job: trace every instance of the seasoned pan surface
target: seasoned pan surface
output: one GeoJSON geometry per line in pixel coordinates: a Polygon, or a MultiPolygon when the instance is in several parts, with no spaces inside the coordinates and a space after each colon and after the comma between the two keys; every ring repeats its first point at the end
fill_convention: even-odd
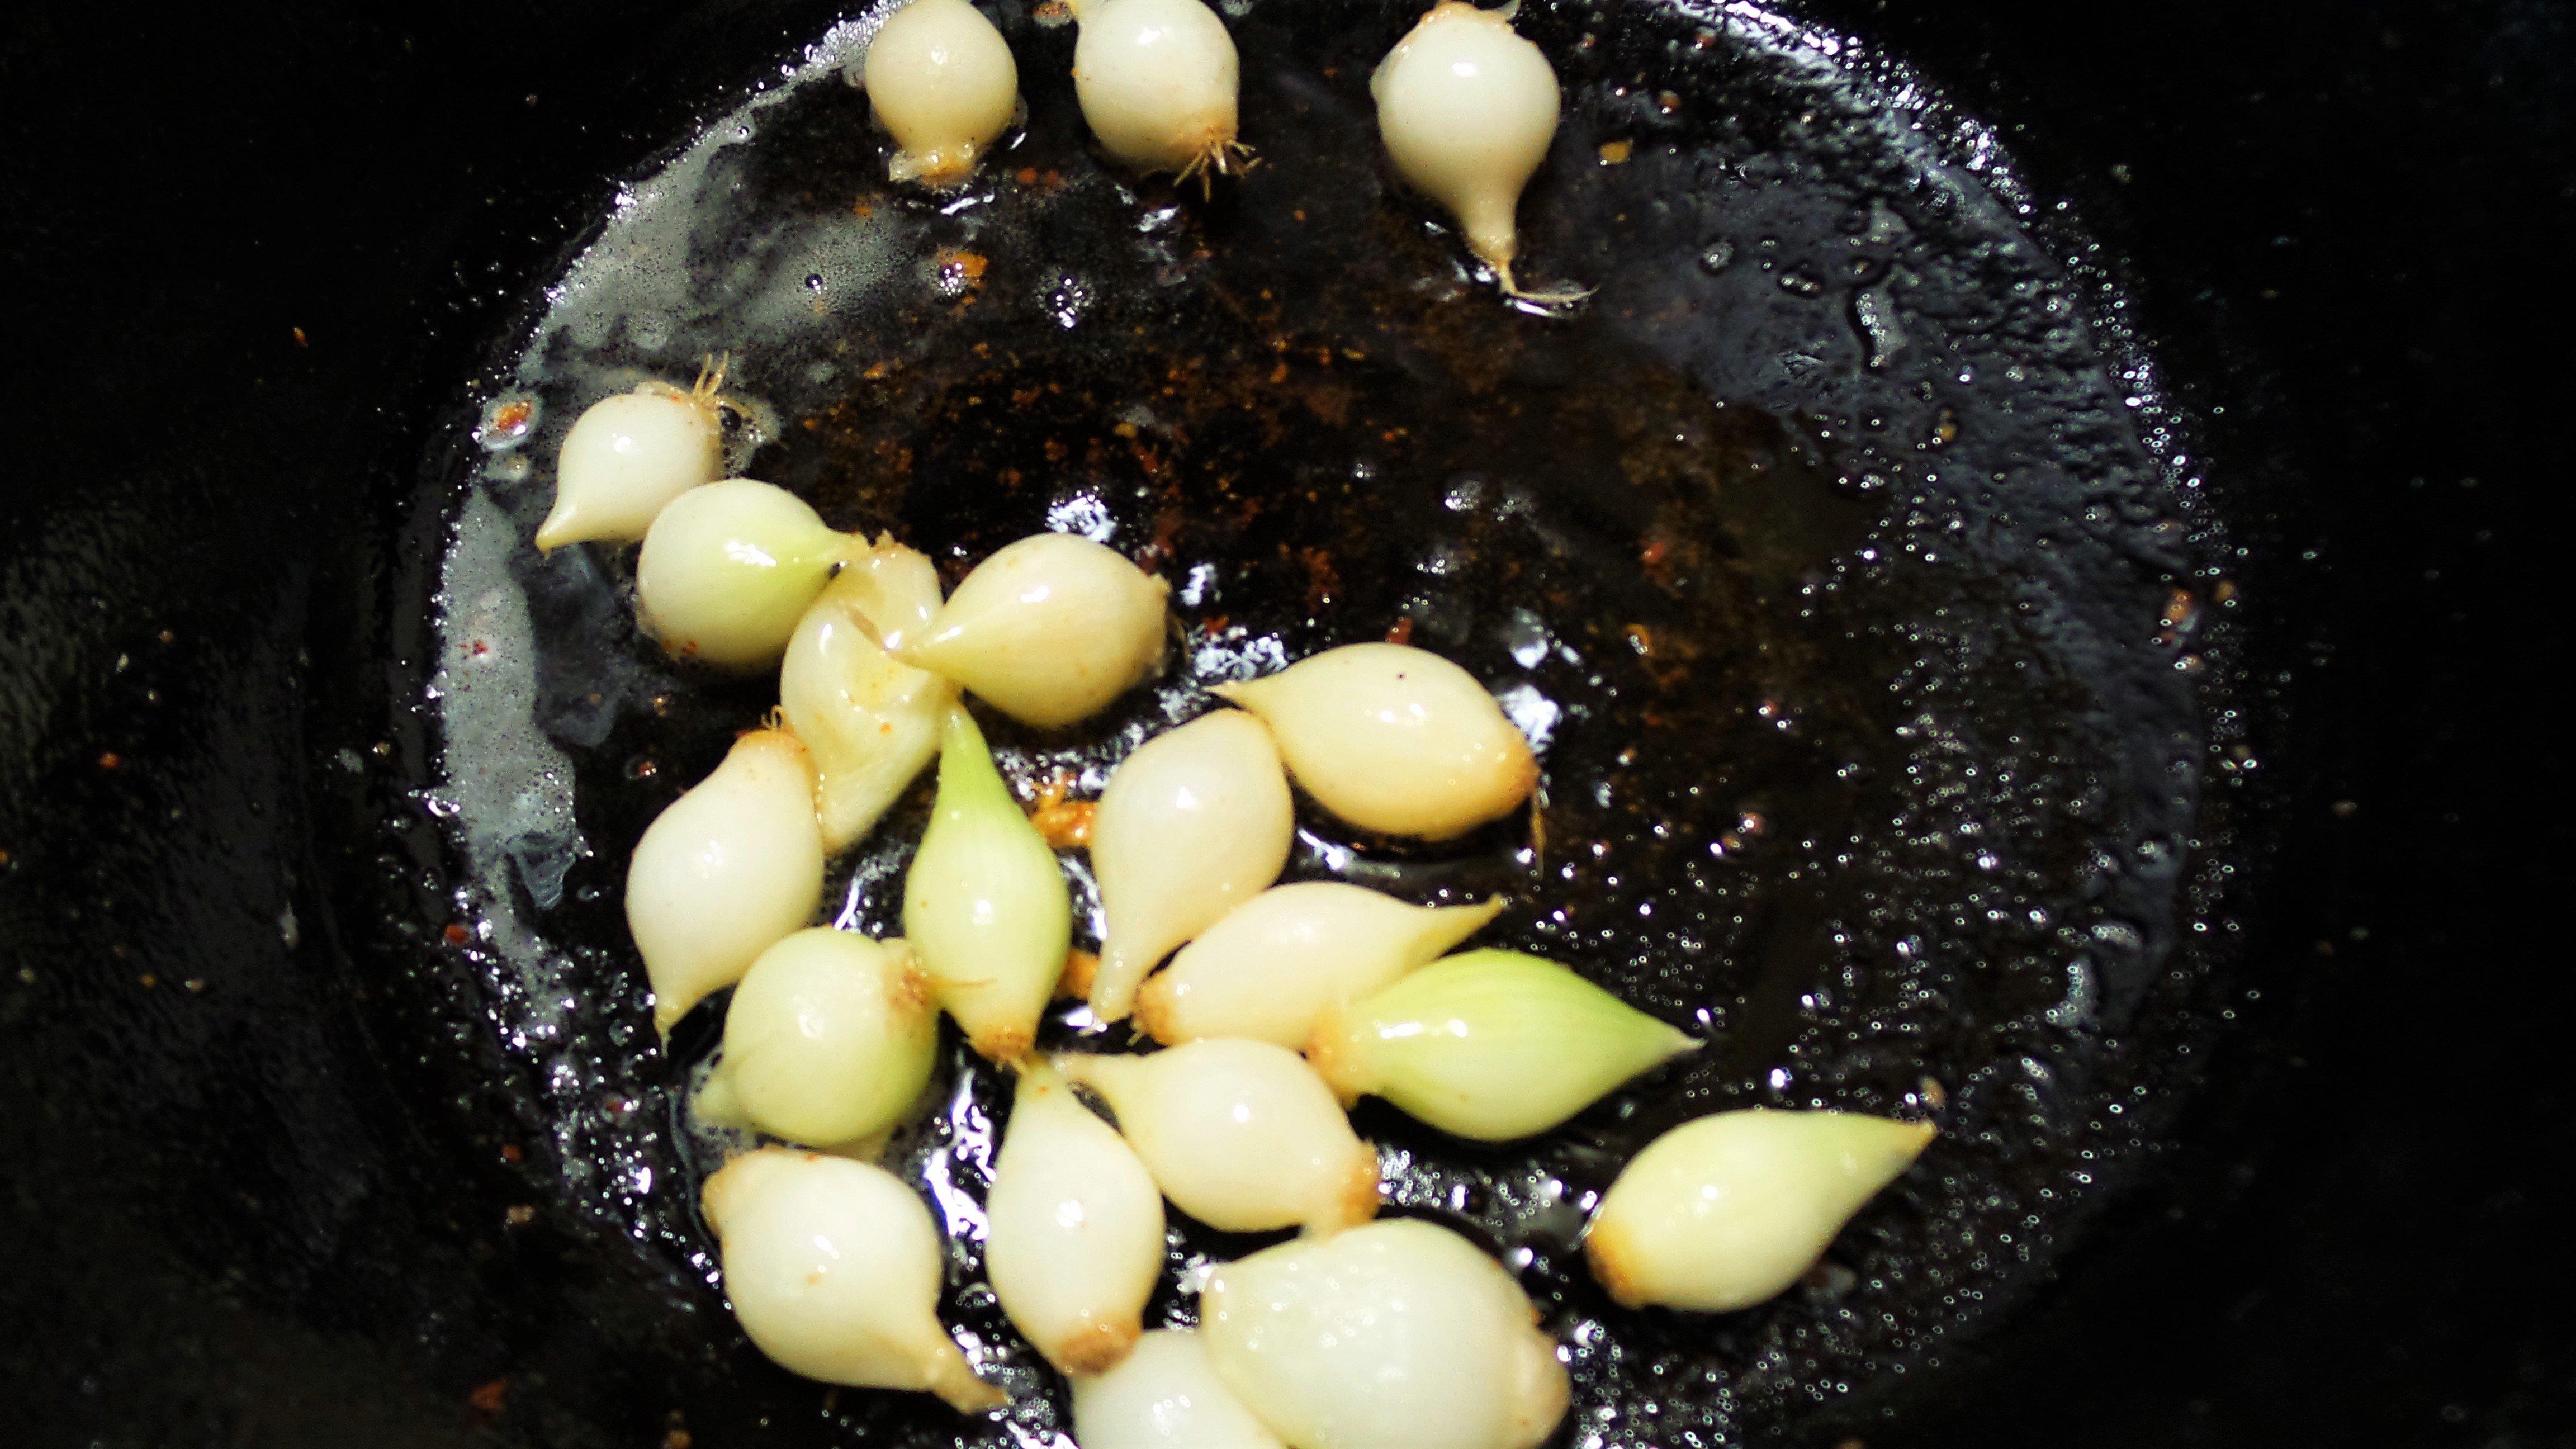
{"type": "MultiPolygon", "coordinates": [[[[555,441],[596,396],[730,354],[743,470],[799,490],[838,527],[892,530],[957,572],[997,544],[1043,526],[1090,533],[1162,568],[1188,637],[1163,680],[1106,719],[1062,737],[997,732],[1006,767],[1031,786],[1066,773],[1087,793],[1144,733],[1207,707],[1202,686],[1391,631],[1455,656],[1496,686],[1547,762],[1540,816],[1431,851],[1362,839],[1310,811],[1290,874],[1356,879],[1426,900],[1508,894],[1494,939],[1570,961],[1713,1047],[1536,1143],[1477,1149],[1363,1108],[1389,1159],[1391,1207],[1458,1225],[1508,1256],[1575,1357],[1568,1444],[1729,1444],[1814,1416],[1851,1420],[1937,1373],[1946,1342],[2011,1309],[2159,1141],[2212,1024],[2200,1011],[2234,930],[2216,904],[2234,861],[2225,783],[2236,766],[2224,523],[2203,504],[2180,419],[2084,237],[2029,207],[1996,140],[1859,44],[1752,8],[1531,7],[1520,23],[1559,63],[1570,113],[1524,212],[1524,271],[1600,288],[1562,316],[1507,307],[1378,158],[1365,77],[1411,16],[1401,7],[1253,5],[1234,18],[1259,169],[1208,197],[1118,175],[1089,152],[1064,79],[1072,36],[1008,7],[1030,124],[963,195],[939,203],[887,186],[864,95],[843,79],[867,21],[809,38],[755,95],[637,171],[564,271],[530,277],[521,323],[454,397],[418,526],[446,552],[409,604],[439,623],[418,665],[443,755],[421,790],[445,835],[432,919],[391,924],[461,958],[476,986],[452,1002],[457,1031],[490,1040],[555,1229],[603,1243],[711,1379],[696,1411],[816,1443],[1046,1442],[1065,1428],[1064,1400],[979,1285],[979,1206],[1008,1089],[956,1049],[941,1107],[902,1150],[953,1231],[950,1315],[1021,1398],[1006,1422],[964,1424],[932,1403],[803,1385],[761,1362],[732,1329],[692,1200],[705,1157],[675,1106],[714,1035],[705,1011],[658,1053],[619,908],[625,856],[647,821],[767,708],[770,687],[675,667],[631,626],[631,560],[594,548],[535,554],[555,441]],[[1715,1319],[1620,1312],[1588,1283],[1574,1242],[1588,1204],[1637,1145],[1689,1115],[1754,1103],[1931,1116],[1944,1134],[1918,1171],[1861,1217],[1806,1286],[1757,1311],[1715,1319]]],[[[891,932],[920,793],[833,880],[840,921],[891,932]]],[[[1256,1245],[1189,1227],[1172,1247],[1180,1270],[1256,1245]]]]}

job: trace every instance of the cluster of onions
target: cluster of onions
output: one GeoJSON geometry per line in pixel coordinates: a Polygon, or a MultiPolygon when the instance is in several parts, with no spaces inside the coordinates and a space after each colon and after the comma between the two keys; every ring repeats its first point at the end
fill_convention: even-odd
{"type": "MultiPolygon", "coordinates": [[[[1455,217],[1471,253],[1491,268],[1505,295],[1539,304],[1566,303],[1590,294],[1580,289],[1528,290],[1516,278],[1518,199],[1552,144],[1562,103],[1558,81],[1546,55],[1511,27],[1511,6],[1489,11],[1462,0],[1439,0],[1384,58],[1369,80],[1383,139],[1398,173],[1455,217]]],[[[1095,137],[1109,157],[1138,171],[1208,179],[1249,166],[1252,151],[1238,139],[1239,56],[1223,21],[1201,0],[1075,0],[1071,7],[1080,28],[1072,67],[1078,102],[1095,137]]],[[[882,24],[860,70],[876,120],[898,143],[889,167],[892,178],[946,190],[961,185],[1019,112],[1016,65],[1001,33],[967,0],[908,0],[882,24]]]]}
{"type": "MultiPolygon", "coordinates": [[[[1380,1159],[1346,1114],[1370,1095],[1456,1138],[1499,1143],[1545,1132],[1701,1043],[1551,960],[1465,945],[1505,903],[1421,906],[1342,882],[1280,882],[1295,828],[1292,783],[1330,814],[1376,835],[1449,840],[1521,810],[1539,780],[1533,750],[1481,682],[1448,659],[1392,642],[1328,649],[1267,677],[1214,688],[1223,705],[1144,741],[1112,770],[1086,839],[1104,923],[1085,1005],[1101,1024],[1133,1019],[1150,1052],[1038,1052],[1038,1027],[1074,956],[1072,898],[1062,860],[1004,779],[964,697],[1031,727],[1056,730],[1092,717],[1160,668],[1170,627],[1165,583],[1101,544],[1058,533],[1022,539],[983,559],[945,599],[930,560],[897,542],[836,532],[793,495],[754,480],[709,480],[703,458],[617,486],[615,467],[566,468],[597,492],[558,510],[583,537],[642,537],[637,606],[666,648],[723,668],[779,670],[781,706],[645,830],[630,865],[626,910],[663,1033],[698,1002],[731,987],[721,1054],[692,1103],[698,1118],[775,1138],[711,1175],[702,1198],[738,1319],[759,1349],[794,1372],[843,1385],[932,1392],[966,1413],[1000,1404],[937,1317],[944,1249],[920,1194],[872,1161],[929,1088],[943,1011],[976,1052],[1018,1078],[987,1204],[989,1280],[1010,1322],[1075,1385],[1076,1430],[1089,1449],[1144,1445],[1531,1449],[1555,1430],[1570,1398],[1566,1363],[1513,1274],[1459,1234],[1425,1221],[1380,1221],[1380,1159]],[[827,859],[866,835],[935,757],[937,792],[905,877],[900,940],[814,926],[827,859]],[[1147,1333],[1143,1315],[1166,1266],[1166,1205],[1220,1231],[1300,1234],[1210,1272],[1195,1331],[1147,1333]]],[[[1925,1149],[1930,1126],[1840,1113],[1749,1110],[1684,1123],[1637,1155],[1602,1198],[1584,1247],[1595,1277],[1618,1302],[1719,1313],[1762,1302],[1805,1274],[1850,1217],[1925,1149]]],[[[660,407],[702,408],[704,389],[633,394],[660,407]]]]}
{"type": "MultiPolygon", "coordinates": [[[[1081,0],[1073,7],[1080,26],[1073,71],[1079,105],[1096,139],[1112,158],[1141,172],[1206,178],[1242,168],[1251,152],[1236,138],[1240,61],[1221,18],[1200,0],[1081,0]]],[[[876,121],[898,144],[889,166],[890,178],[950,190],[962,184],[1019,113],[1017,66],[1001,33],[966,0],[908,0],[883,23],[871,43],[860,73],[876,121]]]]}

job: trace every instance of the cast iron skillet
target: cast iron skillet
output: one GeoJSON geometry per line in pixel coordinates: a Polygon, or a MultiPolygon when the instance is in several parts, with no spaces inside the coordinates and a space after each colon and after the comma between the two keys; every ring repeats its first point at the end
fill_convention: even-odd
{"type": "MultiPolygon", "coordinates": [[[[419,1441],[638,1442],[674,1411],[719,1443],[782,1401],[713,1324],[637,1276],[634,1255],[546,1203],[553,1167],[512,1134],[511,1060],[473,1029],[481,982],[397,928],[446,918],[436,850],[393,847],[430,767],[426,722],[399,722],[436,647],[416,606],[436,559],[407,522],[450,475],[421,464],[442,409],[549,255],[599,204],[596,177],[689,130],[690,115],[827,16],[708,17],[653,61],[651,91],[611,83],[537,100],[600,122],[442,138],[335,87],[355,76],[442,95],[466,59],[508,68],[542,22],[412,41],[317,37],[307,80],[361,121],[344,158],[269,148],[302,118],[284,93],[244,87],[255,119],[240,141],[158,134],[116,199],[47,173],[55,153],[13,152],[12,194],[68,197],[11,254],[128,291],[46,330],[66,347],[24,396],[95,398],[66,412],[69,484],[12,491],[7,895],[13,1081],[31,1105],[9,1124],[21,1256],[8,1352],[32,1442],[342,1442],[365,1432],[419,1441]],[[185,201],[241,207],[212,298],[152,266],[185,201]],[[474,224],[446,208],[490,196],[508,222],[474,224]],[[166,359],[136,341],[142,318],[172,330],[166,359]],[[364,286],[430,299],[419,313],[362,297],[364,286]],[[101,223],[76,269],[68,238],[78,217],[101,223]]],[[[1904,1394],[1877,1390],[1757,1424],[1757,1433],[2161,1442],[2190,1422],[2214,1437],[2417,1415],[2425,1438],[2548,1423],[2557,1341],[2530,1330],[2512,1292],[2464,1287],[2456,1271],[2538,1208],[2511,1170],[2480,1161],[2478,1123],[2445,1132],[2431,1161],[2387,1055],[2333,1052],[2367,1016],[2373,944],[2438,939],[2391,904],[2354,917],[2324,885],[2335,837],[2405,803],[2426,809],[2391,832],[2416,888],[2482,875],[2442,857],[2444,795],[2477,778],[2433,733],[2336,734],[2356,707],[2463,730],[2422,647],[2384,670],[2313,660],[2309,628],[2350,598],[2314,562],[2299,453],[2445,496],[2465,549],[2485,527],[2504,449],[2510,394],[2422,389],[2383,415],[2405,356],[2362,346],[2304,386],[2313,346],[2235,315],[2263,300],[2333,324],[2336,267],[2249,274],[2163,239],[2246,236],[2295,254],[2302,236],[2258,191],[2273,176],[2335,220],[2342,134],[2246,157],[2157,92],[2116,130],[2067,97],[2063,49],[2013,65],[2017,32],[2000,16],[1965,37],[1900,39],[1963,85],[1987,53],[2040,128],[2019,148],[2102,217],[2122,208],[2081,165],[2166,191],[2129,234],[2191,412],[2205,418],[2244,547],[2246,598],[2277,601],[2244,662],[2291,697],[2249,697],[2259,762],[2292,778],[2251,795],[2290,851],[2254,921],[2255,1001],[2212,1004],[2256,1019],[2223,1054],[2171,1166],[2132,1185],[2130,1212],[2093,1227],[2067,1281],[1904,1394]],[[2456,1162],[2477,1188],[2456,1222],[2460,1255],[2390,1269],[2373,1228],[2461,1196],[2442,1176],[2456,1162]],[[2368,1306],[2446,1322],[2408,1336],[2409,1374],[2354,1376],[2337,1335],[2368,1306]],[[2337,951],[2312,1034],[2271,1005],[2302,983],[2280,961],[2337,951]],[[2419,455],[2401,421],[2445,406],[2463,425],[2419,455]],[[2375,796],[2340,762],[2361,745],[2403,792],[2375,796]],[[2267,1225],[2324,1217],[2313,1248],[2266,1240],[2267,1225]],[[2335,434],[2334,419],[2372,429],[2373,458],[2335,434]],[[2327,1102],[2365,1125],[2316,1136],[2327,1102]]],[[[2557,33],[2538,11],[2456,33],[2409,29],[2226,38],[2275,71],[2294,58],[2346,95],[2388,54],[2489,32],[2515,38],[2406,67],[2420,77],[2495,73],[2536,166],[2563,165],[2563,112],[2512,76],[2557,33]]],[[[2460,570],[2394,513],[2339,534],[2399,640],[2444,641],[2454,620],[2401,607],[2419,597],[2466,615],[2483,596],[2453,593],[2460,570]]],[[[2500,1122],[2546,1101],[2490,1036],[2516,1027],[2418,1000],[2416,1040],[2476,1065],[2500,1122]]],[[[2153,46],[2083,51],[2087,78],[2144,75],[2153,46]]],[[[2410,254],[2429,298],[2484,284],[2433,253],[2410,254]]],[[[2425,183],[2486,205],[2474,156],[2425,183]]],[[[12,64],[65,68],[42,34],[12,41],[12,64]]],[[[2409,125],[2467,102],[2434,84],[2409,125]]],[[[2378,212],[2390,248],[2431,239],[2378,212]]]]}

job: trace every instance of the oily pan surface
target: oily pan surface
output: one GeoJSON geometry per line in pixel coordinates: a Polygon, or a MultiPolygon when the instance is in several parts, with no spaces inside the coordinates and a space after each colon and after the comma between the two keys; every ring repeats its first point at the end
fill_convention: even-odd
{"type": "MultiPolygon", "coordinates": [[[[621,1252],[702,1353],[688,1370],[786,1443],[1043,1443],[1068,1427],[1065,1398],[980,1285],[980,1209],[1008,1086],[951,1042],[924,1121],[898,1148],[952,1230],[948,1319],[1017,1401],[1007,1421],[960,1420],[928,1398],[825,1391],[766,1366],[731,1327],[692,1199],[709,1156],[676,1107],[720,1020],[702,1008],[659,1055],[620,907],[625,857],[647,822],[774,701],[775,678],[734,681],[675,666],[632,627],[631,550],[532,550],[562,430],[597,396],[730,352],[742,470],[799,491],[840,528],[892,529],[957,575],[994,546],[1041,527],[1087,532],[1162,568],[1183,633],[1161,681],[1053,738],[985,718],[1007,771],[1031,786],[1063,773],[1086,795],[1142,736],[1208,706],[1201,686],[1398,630],[1485,678],[1543,749],[1543,811],[1438,848],[1370,841],[1306,806],[1291,878],[1338,876],[1429,902],[1505,894],[1513,905],[1482,939],[1559,958],[1712,1045],[1533,1143],[1467,1146],[1370,1104],[1355,1120],[1386,1152],[1390,1208],[1451,1223],[1505,1255],[1572,1353],[1576,1396],[1562,1443],[1736,1443],[1823,1410],[1847,1417],[1937,1373],[1942,1343],[2030,1285],[2152,1137],[2186,1082],[2199,991],[2231,928],[2204,905],[2228,864],[2201,772],[2227,731],[2216,523],[2195,509],[2170,422],[2079,238],[2033,225],[1990,138],[1861,48],[1758,12],[1532,5],[1518,23],[1559,65],[1568,118],[1523,207],[1523,280],[1600,287],[1570,318],[1523,314],[1471,279],[1433,209],[1394,184],[1377,149],[1365,81],[1408,7],[1255,4],[1230,20],[1244,58],[1244,129],[1263,165],[1209,199],[1107,170],[1088,150],[1066,77],[1073,35],[1004,6],[1031,123],[947,202],[888,187],[864,95],[841,78],[867,20],[838,27],[747,102],[633,177],[563,276],[534,279],[526,319],[459,418],[434,702],[448,761],[432,792],[479,992],[457,1006],[464,1029],[498,1039],[556,1182],[548,1216],[621,1252]],[[1919,1168],[1861,1215],[1808,1285],[1752,1312],[1711,1319],[1618,1310],[1587,1279],[1575,1240],[1590,1200],[1653,1134],[1704,1111],[1759,1103],[1933,1117],[1944,1131],[1919,1168]]],[[[927,781],[831,877],[826,901],[841,923],[892,934],[927,781]]],[[[1177,1271],[1259,1245],[1180,1224],[1177,1271]]],[[[1107,1050],[1124,1042],[1069,1013],[1051,1036],[1107,1050]]],[[[1186,1323],[1195,1300],[1167,1285],[1151,1315],[1186,1323]]]]}

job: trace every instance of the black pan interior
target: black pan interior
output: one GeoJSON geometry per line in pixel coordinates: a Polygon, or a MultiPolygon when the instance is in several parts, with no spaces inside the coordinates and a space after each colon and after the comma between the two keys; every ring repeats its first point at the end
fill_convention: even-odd
{"type": "MultiPolygon", "coordinates": [[[[0,1038],[7,1273],[0,1273],[0,1429],[31,1445],[594,1444],[836,1437],[815,1398],[748,1359],[669,1240],[624,1232],[614,1204],[570,1190],[550,1133],[568,1120],[493,1028],[495,969],[440,948],[460,878],[417,792],[435,777],[430,614],[471,404],[504,385],[539,286],[607,209],[611,175],[639,176],[837,18],[820,4],[559,3],[409,14],[285,3],[167,17],[143,45],[110,40],[72,12],[16,16],[1,38],[0,253],[13,268],[11,390],[40,420],[41,455],[0,487],[0,1038]]],[[[2550,276],[2576,170],[2562,7],[2522,0],[2364,7],[2183,5],[2133,12],[1819,1],[1810,16],[1916,59],[2028,168],[2031,235],[2092,260],[2055,208],[2070,195],[2136,267],[2087,313],[2152,319],[2167,395],[2189,400],[2240,559],[2255,782],[2231,775],[2242,828],[2287,844],[2249,925],[2250,988],[2223,999],[2213,1083],[2101,1220],[2052,1244],[1999,1311],[1813,1413],[1794,1406],[1822,1377],[1730,1347],[1720,1370],[1776,1399],[1728,1411],[1754,1442],[2003,1443],[2547,1442],[2564,1428],[2569,1358],[2539,1141],[2563,1118],[2556,1020],[2530,967],[2553,846],[2510,852],[2530,802],[2564,792],[2564,755],[2502,685],[2534,676],[2526,620],[2548,616],[2538,416],[2547,392],[2494,344],[2564,312],[2550,276]]],[[[1682,88],[1684,125],[1710,128],[1715,65],[1682,88]]],[[[1547,239],[1550,274],[1601,280],[1563,235],[1547,239]]],[[[1861,1232],[1871,1251],[1902,1246],[1912,1205],[1861,1232]]],[[[1798,434],[1797,407],[1719,395],[1798,434]]],[[[1933,112],[1936,151],[1976,141],[1933,112]]],[[[1570,44],[1577,17],[1533,15],[1570,44]]],[[[1740,159],[1786,150],[1755,132],[1740,159]]],[[[1302,628],[1295,601],[1261,627],[1302,628]]]]}
{"type": "MultiPolygon", "coordinates": [[[[1534,6],[1521,24],[1561,62],[1572,104],[1550,166],[1527,200],[1526,269],[1601,289],[1566,317],[1511,308],[1467,274],[1452,237],[1377,157],[1365,78],[1410,17],[1402,7],[1252,7],[1236,21],[1259,169],[1213,198],[1120,176],[1090,154],[1064,83],[1072,34],[1003,11],[1030,93],[1030,125],[963,196],[933,200],[889,187],[839,31],[781,82],[630,177],[612,220],[560,277],[540,275],[490,374],[448,410],[430,508],[454,517],[433,696],[446,755],[430,804],[453,848],[445,894],[491,1032],[567,1231],[613,1235],[723,1352],[734,1400],[820,1442],[999,1442],[1063,1432],[1065,1402],[980,1286],[978,1206],[1008,1085],[953,1051],[943,1112],[902,1153],[954,1233],[951,1315],[1023,1397],[1006,1424],[964,1425],[926,1400],[823,1391],[770,1370],[725,1325],[675,1103],[713,1039],[712,1009],[657,1055],[619,908],[625,855],[646,822],[768,706],[773,685],[675,668],[631,627],[629,560],[611,550],[532,551],[555,443],[582,405],[640,375],[680,376],[719,353],[759,435],[746,471],[800,490],[840,527],[892,530],[959,572],[1002,541],[1048,526],[1091,532],[1164,568],[1188,639],[1158,687],[1062,738],[996,728],[1009,768],[1029,786],[1069,773],[1088,794],[1142,734],[1208,707],[1204,685],[1391,630],[1442,650],[1493,682],[1547,752],[1541,813],[1438,851],[1364,840],[1310,811],[1292,873],[1366,880],[1424,899],[1513,898],[1492,938],[1566,960],[1713,1042],[1709,1051],[1534,1144],[1478,1150],[1369,1109],[1360,1126],[1390,1149],[1393,1205],[1466,1228],[1512,1260],[1574,1354],[1578,1392],[1564,1442],[1715,1445],[1873,1406],[1937,1365],[1942,1340],[2012,1305],[2145,1152],[2185,1091],[2224,934],[2231,730],[2224,534],[2117,294],[2071,227],[2033,216],[1994,139],[1861,48],[1763,12],[1534,6]],[[1584,1276],[1574,1240],[1590,1200],[1653,1134],[1711,1108],[1762,1103],[1933,1116],[1945,1140],[1790,1299],[1722,1320],[1618,1312],[1584,1276]]],[[[839,920],[891,934],[923,791],[835,877],[839,920]]],[[[1175,1273],[1259,1245],[1190,1227],[1174,1235],[1175,1273]]]]}

